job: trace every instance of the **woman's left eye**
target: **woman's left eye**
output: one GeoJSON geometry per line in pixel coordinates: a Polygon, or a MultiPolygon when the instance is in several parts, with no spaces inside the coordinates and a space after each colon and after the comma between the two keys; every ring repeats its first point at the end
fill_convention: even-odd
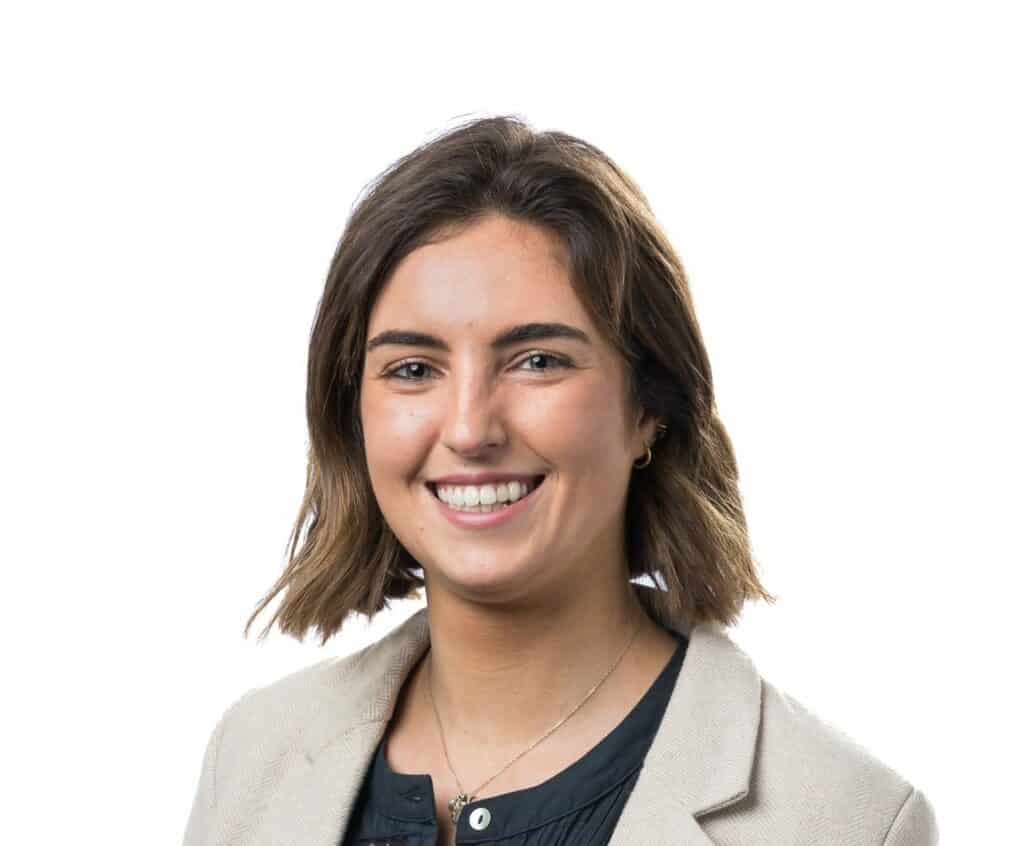
{"type": "MultiPolygon", "coordinates": [[[[541,372],[553,369],[562,369],[571,366],[569,360],[562,357],[546,353],[531,353],[520,363],[531,362],[535,359],[547,359],[554,363],[554,368],[550,365],[540,368],[527,368],[541,372]]],[[[430,365],[420,361],[413,360],[404,362],[391,369],[384,374],[385,378],[394,378],[404,381],[422,381],[422,377],[412,376],[398,376],[399,372],[411,367],[416,367],[434,370],[430,365]]]]}
{"type": "MultiPolygon", "coordinates": [[[[554,363],[554,369],[564,368],[569,366],[569,361],[561,357],[545,353],[530,353],[523,361],[524,363],[536,359],[546,359],[554,363]]],[[[552,369],[550,365],[539,369],[542,371],[552,369]]]]}

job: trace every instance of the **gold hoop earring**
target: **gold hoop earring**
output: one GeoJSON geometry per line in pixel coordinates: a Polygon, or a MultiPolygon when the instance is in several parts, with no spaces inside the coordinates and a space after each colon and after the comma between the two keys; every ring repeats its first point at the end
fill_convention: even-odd
{"type": "MultiPolygon", "coordinates": [[[[641,460],[644,462],[639,464],[634,463],[633,468],[640,469],[646,467],[651,463],[653,456],[651,447],[649,444],[646,448],[645,456],[641,460]]],[[[657,426],[657,430],[655,436],[655,440],[657,440],[664,436],[667,430],[667,425],[663,423],[659,423],[657,426]]]]}
{"type": "Polygon", "coordinates": [[[634,468],[639,469],[643,468],[647,466],[651,463],[653,455],[649,445],[646,449],[646,453],[643,459],[642,458],[643,463],[639,464],[634,463],[633,466],[634,468]]]}

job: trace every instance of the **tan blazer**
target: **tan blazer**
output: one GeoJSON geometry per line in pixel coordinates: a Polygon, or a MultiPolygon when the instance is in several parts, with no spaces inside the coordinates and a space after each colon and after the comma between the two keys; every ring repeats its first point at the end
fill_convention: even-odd
{"type": "MultiPolygon", "coordinates": [[[[687,632],[691,640],[673,694],[611,840],[611,846],[917,846],[939,843],[933,808],[925,795],[859,745],[761,678],[750,658],[715,624],[699,624],[687,632]]],[[[226,710],[209,739],[184,840],[185,846],[339,846],[364,775],[391,716],[402,684],[429,644],[425,607],[374,644],[350,656],[327,659],[245,694],[226,710]]]]}

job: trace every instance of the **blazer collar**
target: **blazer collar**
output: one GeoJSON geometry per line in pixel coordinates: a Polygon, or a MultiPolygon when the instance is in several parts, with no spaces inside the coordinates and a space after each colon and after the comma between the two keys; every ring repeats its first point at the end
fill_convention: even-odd
{"type": "MultiPolygon", "coordinates": [[[[713,846],[695,818],[743,799],[749,790],[761,712],[761,679],[751,659],[714,623],[701,623],[684,632],[690,640],[678,680],[638,778],[619,819],[609,846],[672,844],[676,846],[713,846]]],[[[275,846],[285,841],[306,846],[338,846],[372,758],[393,713],[401,686],[429,645],[428,610],[424,607],[380,640],[353,656],[327,661],[321,689],[315,691],[319,708],[301,733],[302,754],[284,771],[261,827],[259,844],[275,846]]]]}

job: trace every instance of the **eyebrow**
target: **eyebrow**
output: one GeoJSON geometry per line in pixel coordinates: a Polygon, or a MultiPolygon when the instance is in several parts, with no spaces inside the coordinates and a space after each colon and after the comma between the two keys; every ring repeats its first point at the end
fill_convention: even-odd
{"type": "MultiPolygon", "coordinates": [[[[591,344],[590,338],[580,329],[559,322],[535,322],[514,326],[495,337],[490,345],[493,350],[500,350],[519,343],[558,338],[576,340],[586,344],[591,344]]],[[[450,351],[448,345],[438,337],[418,331],[397,329],[384,331],[375,336],[367,343],[366,352],[368,354],[378,347],[385,345],[415,346],[450,351]]]]}

